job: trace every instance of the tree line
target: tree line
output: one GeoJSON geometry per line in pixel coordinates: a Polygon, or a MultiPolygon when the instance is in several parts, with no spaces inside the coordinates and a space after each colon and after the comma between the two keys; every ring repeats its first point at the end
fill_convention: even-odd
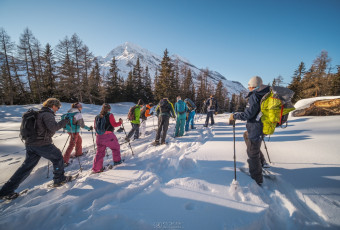
{"type": "Polygon", "coordinates": [[[95,104],[122,102],[126,101],[135,102],[142,98],[145,102],[156,102],[165,97],[174,103],[178,94],[184,98],[190,98],[196,103],[199,112],[203,110],[204,100],[213,94],[218,101],[220,112],[231,111],[242,106],[243,95],[233,95],[233,99],[229,100],[227,90],[221,81],[216,84],[209,80],[209,70],[205,69],[200,72],[195,83],[190,68],[179,64],[177,60],[171,60],[167,48],[164,52],[163,58],[155,74],[153,82],[147,66],[141,67],[139,57],[133,65],[126,79],[121,76],[114,56],[111,62],[108,74],[101,71],[100,64],[93,54],[76,33],[60,41],[53,49],[48,42],[44,47],[27,27],[20,36],[18,46],[13,42],[4,29],[0,27],[0,104],[7,105],[41,103],[49,97],[55,97],[65,102],[79,102],[95,104]]]}

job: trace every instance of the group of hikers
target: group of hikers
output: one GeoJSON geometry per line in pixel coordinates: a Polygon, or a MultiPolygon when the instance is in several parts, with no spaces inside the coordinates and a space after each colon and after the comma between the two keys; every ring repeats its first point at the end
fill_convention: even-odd
{"type": "MultiPolygon", "coordinates": [[[[61,121],[57,122],[55,118],[56,112],[60,109],[61,105],[60,101],[55,98],[49,98],[41,105],[43,106],[39,112],[36,119],[36,129],[37,137],[31,140],[26,140],[26,157],[23,163],[12,176],[3,186],[0,191],[0,198],[13,199],[20,195],[15,191],[18,187],[29,175],[38,162],[41,157],[45,158],[52,162],[53,166],[53,186],[57,187],[62,185],[71,180],[72,176],[66,176],[64,168],[68,166],[72,151],[75,147],[75,153],[73,157],[78,157],[83,155],[82,148],[82,139],[79,133],[81,128],[91,131],[96,130],[96,143],[97,147],[96,154],[93,161],[92,172],[99,173],[103,171],[103,162],[106,148],[110,148],[112,151],[114,165],[121,164],[123,160],[120,153],[120,145],[114,132],[114,128],[122,126],[123,121],[120,117],[117,122],[114,116],[111,112],[111,105],[104,103],[99,114],[95,117],[94,127],[85,125],[82,115],[82,104],[78,102],[73,104],[67,114],[62,116],[61,121]],[[65,128],[69,136],[70,140],[68,147],[64,155],[53,143],[52,138],[56,131],[65,128]]],[[[270,87],[263,85],[260,77],[256,76],[251,78],[248,84],[249,93],[247,97],[249,98],[247,107],[244,112],[231,114],[229,118],[229,124],[235,125],[235,120],[247,120],[247,131],[243,134],[247,148],[249,171],[252,178],[260,185],[263,183],[262,168],[266,163],[262,153],[260,149],[263,136],[261,120],[257,118],[260,111],[260,103],[262,96],[268,92],[270,87]]],[[[194,121],[196,106],[192,100],[187,98],[183,101],[179,95],[175,106],[166,98],[161,99],[155,109],[156,115],[158,118],[158,127],[155,140],[152,144],[156,146],[162,144],[166,144],[166,138],[170,117],[176,119],[175,138],[183,136],[185,131],[196,128],[194,121]]],[[[132,128],[125,138],[127,142],[131,141],[133,135],[135,140],[145,136],[146,124],[146,120],[155,113],[150,111],[155,105],[152,103],[144,104],[143,100],[139,100],[137,104],[133,109],[133,120],[130,120],[132,128]]],[[[208,127],[209,118],[214,126],[214,114],[217,114],[218,108],[217,100],[212,95],[205,102],[207,109],[207,115],[204,127],[208,127]]]]}

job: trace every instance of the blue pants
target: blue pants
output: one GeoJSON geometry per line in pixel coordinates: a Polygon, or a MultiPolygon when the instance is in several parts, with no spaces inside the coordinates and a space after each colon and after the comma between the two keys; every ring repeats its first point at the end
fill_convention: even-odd
{"type": "Polygon", "coordinates": [[[183,136],[184,134],[184,129],[186,117],[184,113],[183,115],[179,115],[177,116],[176,125],[175,136],[178,137],[183,136]]]}
{"type": "Polygon", "coordinates": [[[38,163],[41,157],[43,157],[51,161],[53,165],[54,171],[53,170],[54,176],[53,178],[55,183],[59,183],[65,179],[64,172],[64,166],[63,157],[60,150],[53,144],[42,146],[26,146],[26,158],[21,166],[17,170],[13,175],[4,185],[0,191],[0,195],[7,195],[13,193],[25,179],[29,176],[33,169],[38,163]]]}
{"type": "Polygon", "coordinates": [[[190,112],[188,116],[188,118],[185,125],[185,131],[188,131],[189,129],[189,124],[191,124],[191,128],[193,129],[194,128],[194,124],[195,110],[194,110],[190,112]]]}
{"type": "Polygon", "coordinates": [[[209,118],[211,118],[211,125],[214,125],[214,111],[208,111],[207,114],[205,125],[207,127],[209,123],[209,118]]]}

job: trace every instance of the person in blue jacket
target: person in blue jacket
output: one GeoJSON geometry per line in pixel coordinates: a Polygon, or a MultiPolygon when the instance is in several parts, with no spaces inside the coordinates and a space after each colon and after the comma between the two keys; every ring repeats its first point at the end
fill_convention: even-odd
{"type": "Polygon", "coordinates": [[[247,121],[246,127],[247,131],[244,133],[244,137],[247,147],[247,151],[249,168],[249,172],[252,178],[260,185],[263,183],[262,166],[266,164],[264,157],[260,149],[263,137],[263,125],[260,118],[261,110],[260,105],[262,97],[270,91],[270,87],[262,84],[262,80],[259,76],[255,76],[249,80],[248,86],[249,92],[246,98],[249,98],[248,103],[244,111],[244,112],[232,114],[229,119],[229,124],[234,124],[236,120],[240,120],[247,121]]]}
{"type": "Polygon", "coordinates": [[[188,110],[188,108],[186,104],[181,98],[180,96],[177,97],[177,101],[175,104],[175,111],[177,118],[176,122],[175,137],[180,137],[184,135],[184,129],[186,118],[186,113],[188,110]]]}

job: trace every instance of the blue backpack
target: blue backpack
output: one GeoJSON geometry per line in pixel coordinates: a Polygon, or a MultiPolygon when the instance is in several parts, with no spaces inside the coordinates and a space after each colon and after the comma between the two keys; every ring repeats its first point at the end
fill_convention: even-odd
{"type": "Polygon", "coordinates": [[[177,103],[177,111],[180,115],[185,113],[186,112],[185,107],[185,103],[181,100],[180,99],[177,103]]]}
{"type": "Polygon", "coordinates": [[[73,133],[78,132],[79,132],[79,127],[76,126],[73,121],[74,119],[75,114],[79,113],[78,112],[75,112],[71,113],[64,114],[61,116],[61,120],[63,120],[67,117],[69,118],[69,122],[67,123],[65,128],[67,132],[73,133]]]}
{"type": "Polygon", "coordinates": [[[106,116],[103,116],[101,119],[100,115],[97,115],[95,118],[95,130],[98,135],[103,135],[106,131],[106,127],[105,129],[106,123],[106,116]]]}

